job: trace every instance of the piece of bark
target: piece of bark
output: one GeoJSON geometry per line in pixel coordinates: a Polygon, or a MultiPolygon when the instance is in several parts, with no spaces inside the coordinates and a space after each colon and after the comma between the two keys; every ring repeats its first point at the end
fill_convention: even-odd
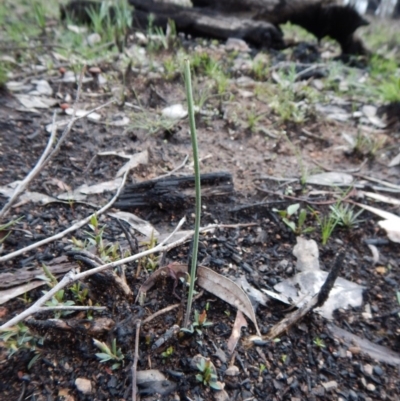
{"type": "MultiPolygon", "coordinates": [[[[181,208],[193,203],[195,195],[194,180],[194,175],[189,176],[177,177],[172,176],[156,180],[151,180],[135,184],[127,185],[124,191],[114,205],[116,207],[123,210],[144,207],[154,207],[174,209],[181,208]]],[[[211,199],[227,197],[233,195],[233,185],[232,176],[230,173],[220,172],[218,173],[201,174],[201,193],[203,199],[211,199]]]]}

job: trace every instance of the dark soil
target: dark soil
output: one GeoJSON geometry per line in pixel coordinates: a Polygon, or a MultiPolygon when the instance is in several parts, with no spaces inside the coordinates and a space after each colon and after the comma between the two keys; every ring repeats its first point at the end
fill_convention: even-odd
{"type": "MultiPolygon", "coordinates": [[[[233,355],[228,354],[226,346],[236,315],[236,309],[206,291],[193,304],[199,312],[207,308],[207,319],[214,324],[203,332],[203,336],[174,336],[162,347],[153,350],[154,342],[175,324],[181,325],[186,305],[173,294],[174,280],[168,277],[160,281],[147,295],[144,306],[140,306],[110,283],[105,275],[95,275],[84,283],[92,302],[108,308],[104,311],[93,312],[93,319],[107,318],[114,321],[100,333],[88,326],[86,311],[62,316],[73,329],[52,327],[53,312],[37,314],[27,323],[34,335],[45,339],[38,349],[40,356],[30,369],[28,364],[36,354],[32,351],[22,350],[9,357],[3,347],[0,356],[0,400],[131,400],[131,375],[137,319],[143,319],[172,304],[181,303],[180,307],[162,315],[141,327],[140,334],[138,370],[158,369],[166,375],[162,396],[152,394],[157,388],[139,388],[143,400],[214,400],[215,391],[197,381],[190,360],[197,354],[211,358],[231,400],[398,400],[400,396],[399,367],[370,359],[357,348],[345,344],[332,336],[325,319],[312,312],[276,341],[265,341],[250,345],[245,340],[255,332],[252,323],[245,329],[233,355]],[[92,338],[109,343],[115,338],[124,356],[123,365],[112,371],[110,362],[100,363],[92,338]],[[92,390],[86,395],[76,389],[76,378],[90,379],[92,390]],[[226,374],[231,364],[238,367],[237,375],[226,374]],[[166,359],[161,355],[169,347],[173,347],[173,354],[166,359]]],[[[343,123],[328,121],[317,114],[300,124],[278,122],[264,101],[239,97],[239,107],[268,113],[261,125],[276,132],[284,130],[290,139],[266,137],[262,131],[253,132],[224,118],[232,104],[216,101],[209,104],[212,116],[197,116],[201,169],[203,173],[226,171],[232,173],[235,191],[231,197],[204,200],[201,224],[241,224],[235,228],[221,228],[200,237],[199,263],[231,278],[245,275],[249,283],[257,289],[270,289],[280,281],[296,273],[296,260],[292,253],[297,238],[272,209],[282,210],[299,199],[302,207],[310,206],[321,215],[329,213],[329,203],[335,204],[331,189],[312,197],[313,186],[275,181],[264,177],[299,177],[301,167],[315,172],[315,161],[324,166],[342,171],[358,168],[366,155],[345,155],[341,133],[357,131],[354,121],[343,123]],[[316,140],[302,134],[303,128],[324,139],[316,140]],[[300,149],[302,167],[296,153],[295,148],[300,149]]],[[[396,292],[400,290],[399,245],[388,241],[384,231],[379,230],[376,216],[364,211],[361,224],[349,230],[338,227],[324,247],[316,219],[309,213],[306,225],[317,227],[308,237],[318,242],[322,269],[330,270],[339,249],[344,248],[346,253],[340,276],[366,287],[363,306],[358,309],[340,309],[335,312],[333,324],[372,342],[400,353],[400,322],[396,292]],[[368,239],[378,243],[380,258],[375,264],[367,244],[368,239]],[[363,314],[368,304],[371,310],[371,318],[363,314]]],[[[126,129],[91,122],[85,119],[77,122],[58,154],[30,185],[28,190],[53,196],[62,192],[61,182],[73,189],[83,184],[94,184],[112,180],[126,160],[113,156],[93,156],[102,151],[124,151],[127,155],[149,149],[149,162],[130,171],[128,182],[139,182],[155,178],[179,166],[187,154],[192,155],[187,120],[182,120],[174,131],[158,131],[149,137],[144,129],[126,129]]],[[[0,105],[0,182],[4,185],[24,178],[36,163],[46,146],[49,135],[44,127],[51,122],[53,110],[30,113],[19,111],[17,101],[9,94],[2,94],[0,105]]],[[[6,219],[22,217],[3,244],[3,255],[58,233],[97,209],[89,205],[57,202],[45,205],[26,203],[15,206],[6,219]]],[[[181,79],[168,81],[156,74],[136,74],[130,80],[126,102],[137,105],[136,95],[144,109],[153,111],[184,100],[181,79]]],[[[17,279],[20,272],[39,268],[70,252],[72,245],[69,236],[1,264],[1,273],[12,273],[17,279]]],[[[141,207],[129,211],[154,225],[162,233],[171,232],[181,218],[186,216],[185,229],[192,229],[194,221],[194,204],[187,204],[183,207],[141,207]]],[[[263,335],[288,313],[288,306],[271,299],[267,306],[257,306],[258,324],[263,335]]],[[[43,286],[0,306],[0,322],[5,323],[42,295],[43,286]]],[[[388,168],[378,156],[362,166],[361,173],[399,185],[398,168],[388,168]]],[[[101,225],[105,224],[104,239],[112,243],[119,242],[123,249],[129,249],[125,233],[108,214],[99,217],[101,225]]],[[[85,83],[79,107],[88,110],[110,99],[110,90],[96,89],[85,83]]],[[[139,276],[137,262],[126,265],[126,280],[135,297],[148,274],[142,261],[139,276]]],[[[173,262],[187,263],[191,252],[189,243],[163,254],[163,265],[173,262]]],[[[54,70],[42,75],[58,93],[76,95],[76,85],[56,83],[59,74],[54,70]]],[[[395,128],[373,132],[387,138],[385,148],[390,155],[399,138],[395,128]]],[[[100,111],[104,122],[119,113],[132,113],[128,106],[110,106],[100,111]]],[[[98,208],[114,196],[113,191],[87,198],[98,208]]],[[[207,44],[202,50],[211,54],[224,52],[216,46],[207,44]]],[[[83,241],[88,238],[86,226],[72,235],[83,241]]],[[[194,174],[189,161],[177,174],[194,174]]],[[[376,207],[398,214],[398,208],[374,203],[376,207]]],[[[143,236],[136,234],[140,249],[146,249],[143,236]]],[[[113,66],[105,64],[99,67],[108,73],[113,66]]],[[[237,94],[240,88],[233,82],[230,89],[237,94]]],[[[186,299],[181,284],[176,293],[186,299]]],[[[359,200],[355,191],[347,200],[359,200]]],[[[67,299],[72,299],[72,291],[66,290],[67,299]]],[[[81,270],[90,267],[80,261],[81,270]]],[[[70,262],[77,263],[70,255],[70,262]]]]}

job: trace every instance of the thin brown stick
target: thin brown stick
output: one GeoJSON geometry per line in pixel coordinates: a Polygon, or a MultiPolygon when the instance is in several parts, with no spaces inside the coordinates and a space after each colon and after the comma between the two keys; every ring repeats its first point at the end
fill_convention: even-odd
{"type": "Polygon", "coordinates": [[[61,238],[70,233],[80,228],[90,222],[91,218],[95,215],[99,215],[103,213],[107,210],[112,206],[119,196],[125,184],[127,176],[128,170],[124,175],[121,184],[118,189],[114,197],[104,206],[95,213],[93,213],[89,216],[73,225],[65,230],[48,238],[37,242],[19,250],[13,252],[4,256],[0,257],[0,263],[10,260],[24,253],[37,248],[41,246],[49,243],[61,238]]]}
{"type": "Polygon", "coordinates": [[[136,401],[137,389],[137,385],[136,387],[137,381],[137,366],[139,350],[139,337],[141,322],[139,319],[136,323],[136,327],[135,346],[134,359],[131,370],[132,370],[132,401],[136,401]]]}

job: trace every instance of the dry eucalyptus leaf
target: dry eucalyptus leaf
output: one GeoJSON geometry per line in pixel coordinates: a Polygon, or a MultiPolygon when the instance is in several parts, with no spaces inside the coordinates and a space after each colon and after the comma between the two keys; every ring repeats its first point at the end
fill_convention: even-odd
{"type": "Polygon", "coordinates": [[[230,354],[232,354],[236,347],[241,335],[241,328],[243,327],[247,327],[247,322],[240,310],[237,310],[236,318],[234,324],[230,338],[228,340],[227,344],[227,348],[230,354]]]}
{"type": "Polygon", "coordinates": [[[122,220],[128,223],[131,227],[139,232],[148,238],[150,238],[153,234],[155,237],[159,237],[160,233],[147,221],[140,218],[132,213],[119,211],[120,212],[108,213],[109,216],[122,220]]]}
{"type": "Polygon", "coordinates": [[[400,243],[400,217],[396,215],[381,209],[376,208],[366,205],[354,203],[364,209],[369,211],[386,220],[378,221],[378,225],[386,231],[389,239],[393,242],[400,243]]]}
{"type": "Polygon", "coordinates": [[[197,281],[198,285],[236,308],[245,314],[253,323],[256,329],[258,335],[261,335],[257,323],[255,313],[250,300],[245,292],[235,283],[230,279],[204,266],[199,266],[197,273],[197,281]]]}
{"type": "Polygon", "coordinates": [[[129,161],[123,166],[119,169],[116,176],[118,177],[122,176],[125,172],[137,167],[140,164],[147,164],[148,162],[148,152],[149,151],[145,150],[144,151],[137,153],[133,155],[129,156],[129,161]]]}

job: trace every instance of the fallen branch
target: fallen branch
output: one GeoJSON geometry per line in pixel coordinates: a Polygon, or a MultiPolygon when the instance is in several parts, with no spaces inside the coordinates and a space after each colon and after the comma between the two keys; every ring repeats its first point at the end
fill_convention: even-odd
{"type": "Polygon", "coordinates": [[[328,298],[330,292],[333,287],[342,266],[345,254],[344,250],[340,250],[337,256],[333,266],[319,292],[313,296],[309,302],[304,304],[303,306],[287,316],[277,324],[272,327],[264,339],[271,340],[288,331],[290,327],[296,323],[314,308],[322,306],[328,298]]]}
{"type": "Polygon", "coordinates": [[[45,239],[37,242],[26,247],[8,254],[4,256],[0,257],[0,263],[10,260],[24,253],[37,248],[43,245],[47,244],[63,237],[69,233],[75,231],[90,222],[91,218],[95,215],[97,216],[103,213],[111,207],[118,198],[126,181],[128,170],[124,175],[121,184],[118,189],[114,197],[104,206],[95,213],[93,213],[89,216],[82,220],[72,225],[72,226],[61,232],[45,239]]]}

